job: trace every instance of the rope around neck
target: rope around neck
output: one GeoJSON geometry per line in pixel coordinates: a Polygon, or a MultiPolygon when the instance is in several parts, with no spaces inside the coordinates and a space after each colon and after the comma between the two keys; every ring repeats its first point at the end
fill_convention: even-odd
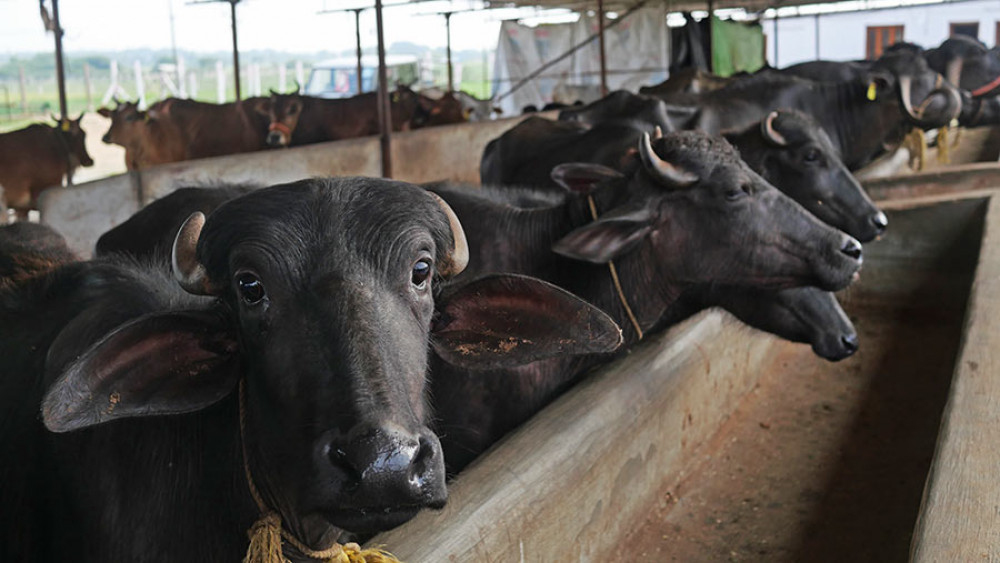
{"type": "MultiPolygon", "coordinates": [[[[640,341],[644,339],[644,334],[624,294],[617,271],[613,261],[608,261],[608,265],[612,280],[621,303],[640,341]]],[[[588,194],[587,199],[592,218],[596,221],[598,218],[598,214],[595,201],[592,194],[588,194]]]]}
{"type": "Polygon", "coordinates": [[[356,543],[341,544],[334,542],[331,547],[323,550],[313,550],[282,527],[280,515],[276,511],[268,509],[253,479],[249,465],[245,438],[246,428],[245,382],[242,377],[239,383],[239,418],[241,450],[245,475],[250,493],[260,512],[261,516],[248,531],[250,543],[242,563],[286,563],[290,561],[283,555],[282,542],[287,542],[306,557],[330,563],[402,563],[391,554],[380,549],[363,549],[356,543]]]}

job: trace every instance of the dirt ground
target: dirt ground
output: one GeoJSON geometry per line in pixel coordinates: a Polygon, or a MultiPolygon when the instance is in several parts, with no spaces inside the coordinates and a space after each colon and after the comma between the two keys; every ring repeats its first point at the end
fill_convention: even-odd
{"type": "Polygon", "coordinates": [[[806,345],[786,344],[772,366],[704,450],[699,463],[674,490],[664,491],[642,525],[622,542],[633,555],[621,561],[777,561],[884,562],[905,561],[957,351],[962,321],[962,310],[879,308],[868,305],[852,313],[862,345],[856,356],[835,364],[819,360],[806,345]]]}
{"type": "Polygon", "coordinates": [[[80,167],[74,175],[74,180],[77,184],[125,172],[124,148],[117,145],[106,144],[101,139],[110,127],[110,119],[105,118],[94,112],[87,112],[84,117],[81,125],[86,134],[86,144],[88,152],[95,163],[92,167],[80,167]]]}

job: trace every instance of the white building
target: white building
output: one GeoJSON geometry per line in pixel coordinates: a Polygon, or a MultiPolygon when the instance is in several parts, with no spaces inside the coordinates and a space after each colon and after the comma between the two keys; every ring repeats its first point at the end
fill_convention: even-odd
{"type": "Polygon", "coordinates": [[[803,14],[813,11],[811,6],[780,9],[777,19],[767,19],[762,22],[766,41],[767,60],[772,66],[783,67],[810,60],[851,60],[868,58],[869,54],[877,56],[884,46],[899,41],[911,42],[928,48],[937,46],[955,32],[973,35],[988,46],[996,45],[1000,39],[1000,3],[996,0],[961,1],[870,9],[863,8],[875,2],[851,2],[860,10],[786,16],[787,12],[803,14]]]}

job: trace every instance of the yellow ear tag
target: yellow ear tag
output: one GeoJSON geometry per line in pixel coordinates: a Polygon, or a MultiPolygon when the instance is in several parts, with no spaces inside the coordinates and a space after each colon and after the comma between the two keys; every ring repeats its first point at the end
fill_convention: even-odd
{"type": "Polygon", "coordinates": [[[61,124],[61,129],[66,132],[70,132],[70,123],[64,120],[61,124]]]}
{"type": "Polygon", "coordinates": [[[871,101],[876,101],[876,93],[877,91],[875,82],[870,82],[867,92],[867,99],[871,101]]]}

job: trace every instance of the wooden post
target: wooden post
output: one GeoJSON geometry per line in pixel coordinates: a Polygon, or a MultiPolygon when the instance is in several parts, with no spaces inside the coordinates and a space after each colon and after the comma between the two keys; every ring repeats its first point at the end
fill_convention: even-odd
{"type": "Polygon", "coordinates": [[[377,100],[379,111],[380,137],[382,177],[391,178],[392,174],[391,151],[391,133],[392,129],[391,106],[388,92],[383,29],[382,0],[375,0],[378,62],[378,91],[377,100]]]}
{"type": "Polygon", "coordinates": [[[58,0],[52,0],[55,43],[56,66],[60,113],[61,119],[68,119],[65,82],[65,73],[63,55],[62,37],[63,31],[60,24],[58,0]]]}
{"type": "Polygon", "coordinates": [[[447,71],[447,83],[449,92],[455,92],[454,84],[453,67],[451,45],[450,22],[452,13],[448,12],[443,14],[445,18],[446,26],[446,49],[447,71]]]}
{"type": "Polygon", "coordinates": [[[599,55],[600,77],[601,95],[605,97],[608,93],[606,59],[604,9],[603,0],[597,0],[597,11],[599,30],[599,55]]]}
{"type": "Polygon", "coordinates": [[[285,92],[287,88],[286,66],[285,63],[279,63],[279,92],[285,92]]]}
{"type": "Polygon", "coordinates": [[[239,0],[229,0],[231,8],[231,22],[233,53],[234,74],[235,96],[235,101],[241,101],[240,69],[237,33],[236,6],[239,0]]]}
{"type": "Polygon", "coordinates": [[[363,93],[362,78],[362,73],[363,69],[362,64],[362,50],[360,28],[360,19],[361,9],[354,9],[355,17],[356,41],[356,47],[357,67],[356,65],[357,93],[359,94],[363,93]]]}

